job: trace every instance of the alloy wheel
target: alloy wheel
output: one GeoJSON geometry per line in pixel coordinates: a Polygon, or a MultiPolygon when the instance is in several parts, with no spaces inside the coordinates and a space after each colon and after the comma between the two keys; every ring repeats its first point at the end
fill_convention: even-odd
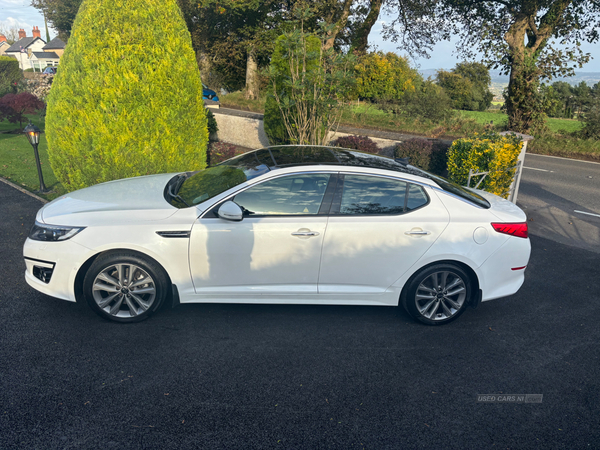
{"type": "Polygon", "coordinates": [[[116,317],[135,317],[149,310],[152,306],[156,297],[156,285],[151,276],[142,268],[134,264],[126,263],[110,265],[104,269],[95,277],[92,287],[92,295],[98,307],[110,315],[116,317]]]}
{"type": "Polygon", "coordinates": [[[461,309],[466,299],[467,293],[466,284],[462,277],[451,271],[438,271],[430,274],[423,279],[417,288],[415,296],[415,304],[419,313],[425,318],[434,321],[446,320],[457,314],[461,309]]]}

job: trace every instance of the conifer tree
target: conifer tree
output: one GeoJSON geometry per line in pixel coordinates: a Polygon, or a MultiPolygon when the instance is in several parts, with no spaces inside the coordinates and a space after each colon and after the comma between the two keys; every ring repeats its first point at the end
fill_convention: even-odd
{"type": "Polygon", "coordinates": [[[69,191],[114,179],[150,174],[205,168],[208,138],[206,114],[202,99],[202,85],[188,30],[175,0],[84,0],[74,23],[71,35],[49,95],[46,123],[50,162],[56,176],[69,191]]]}

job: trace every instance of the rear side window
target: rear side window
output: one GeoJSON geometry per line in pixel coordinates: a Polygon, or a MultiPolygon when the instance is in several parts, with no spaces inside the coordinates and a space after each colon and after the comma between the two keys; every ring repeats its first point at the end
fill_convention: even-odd
{"type": "Polygon", "coordinates": [[[396,215],[419,208],[428,203],[428,198],[422,187],[399,180],[371,176],[353,175],[345,175],[343,183],[343,187],[339,201],[339,214],[344,215],[396,215]]]}

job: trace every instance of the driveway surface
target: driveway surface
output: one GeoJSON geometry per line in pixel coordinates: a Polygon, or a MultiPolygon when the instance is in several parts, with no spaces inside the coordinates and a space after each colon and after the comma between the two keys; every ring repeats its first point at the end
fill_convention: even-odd
{"type": "Polygon", "coordinates": [[[85,306],[53,299],[28,288],[24,280],[21,247],[41,203],[0,182],[0,449],[270,449],[529,448],[591,449],[600,447],[600,285],[599,254],[532,235],[533,254],[524,286],[515,297],[483,303],[477,310],[469,310],[457,321],[444,327],[425,327],[414,322],[397,308],[365,307],[232,305],[186,305],[162,311],[146,322],[126,326],[106,322],[85,306]],[[477,394],[543,394],[542,403],[477,403],[477,394]]]}

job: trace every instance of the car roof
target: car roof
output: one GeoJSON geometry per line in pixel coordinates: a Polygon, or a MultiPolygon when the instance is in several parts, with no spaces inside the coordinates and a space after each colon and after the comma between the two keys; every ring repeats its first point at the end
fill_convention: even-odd
{"type": "Polygon", "coordinates": [[[304,145],[272,146],[248,152],[228,160],[221,164],[246,166],[257,165],[267,166],[270,170],[300,166],[315,165],[330,165],[388,170],[423,177],[427,177],[423,171],[408,165],[403,161],[399,161],[389,158],[353,150],[335,147],[304,145]]]}

